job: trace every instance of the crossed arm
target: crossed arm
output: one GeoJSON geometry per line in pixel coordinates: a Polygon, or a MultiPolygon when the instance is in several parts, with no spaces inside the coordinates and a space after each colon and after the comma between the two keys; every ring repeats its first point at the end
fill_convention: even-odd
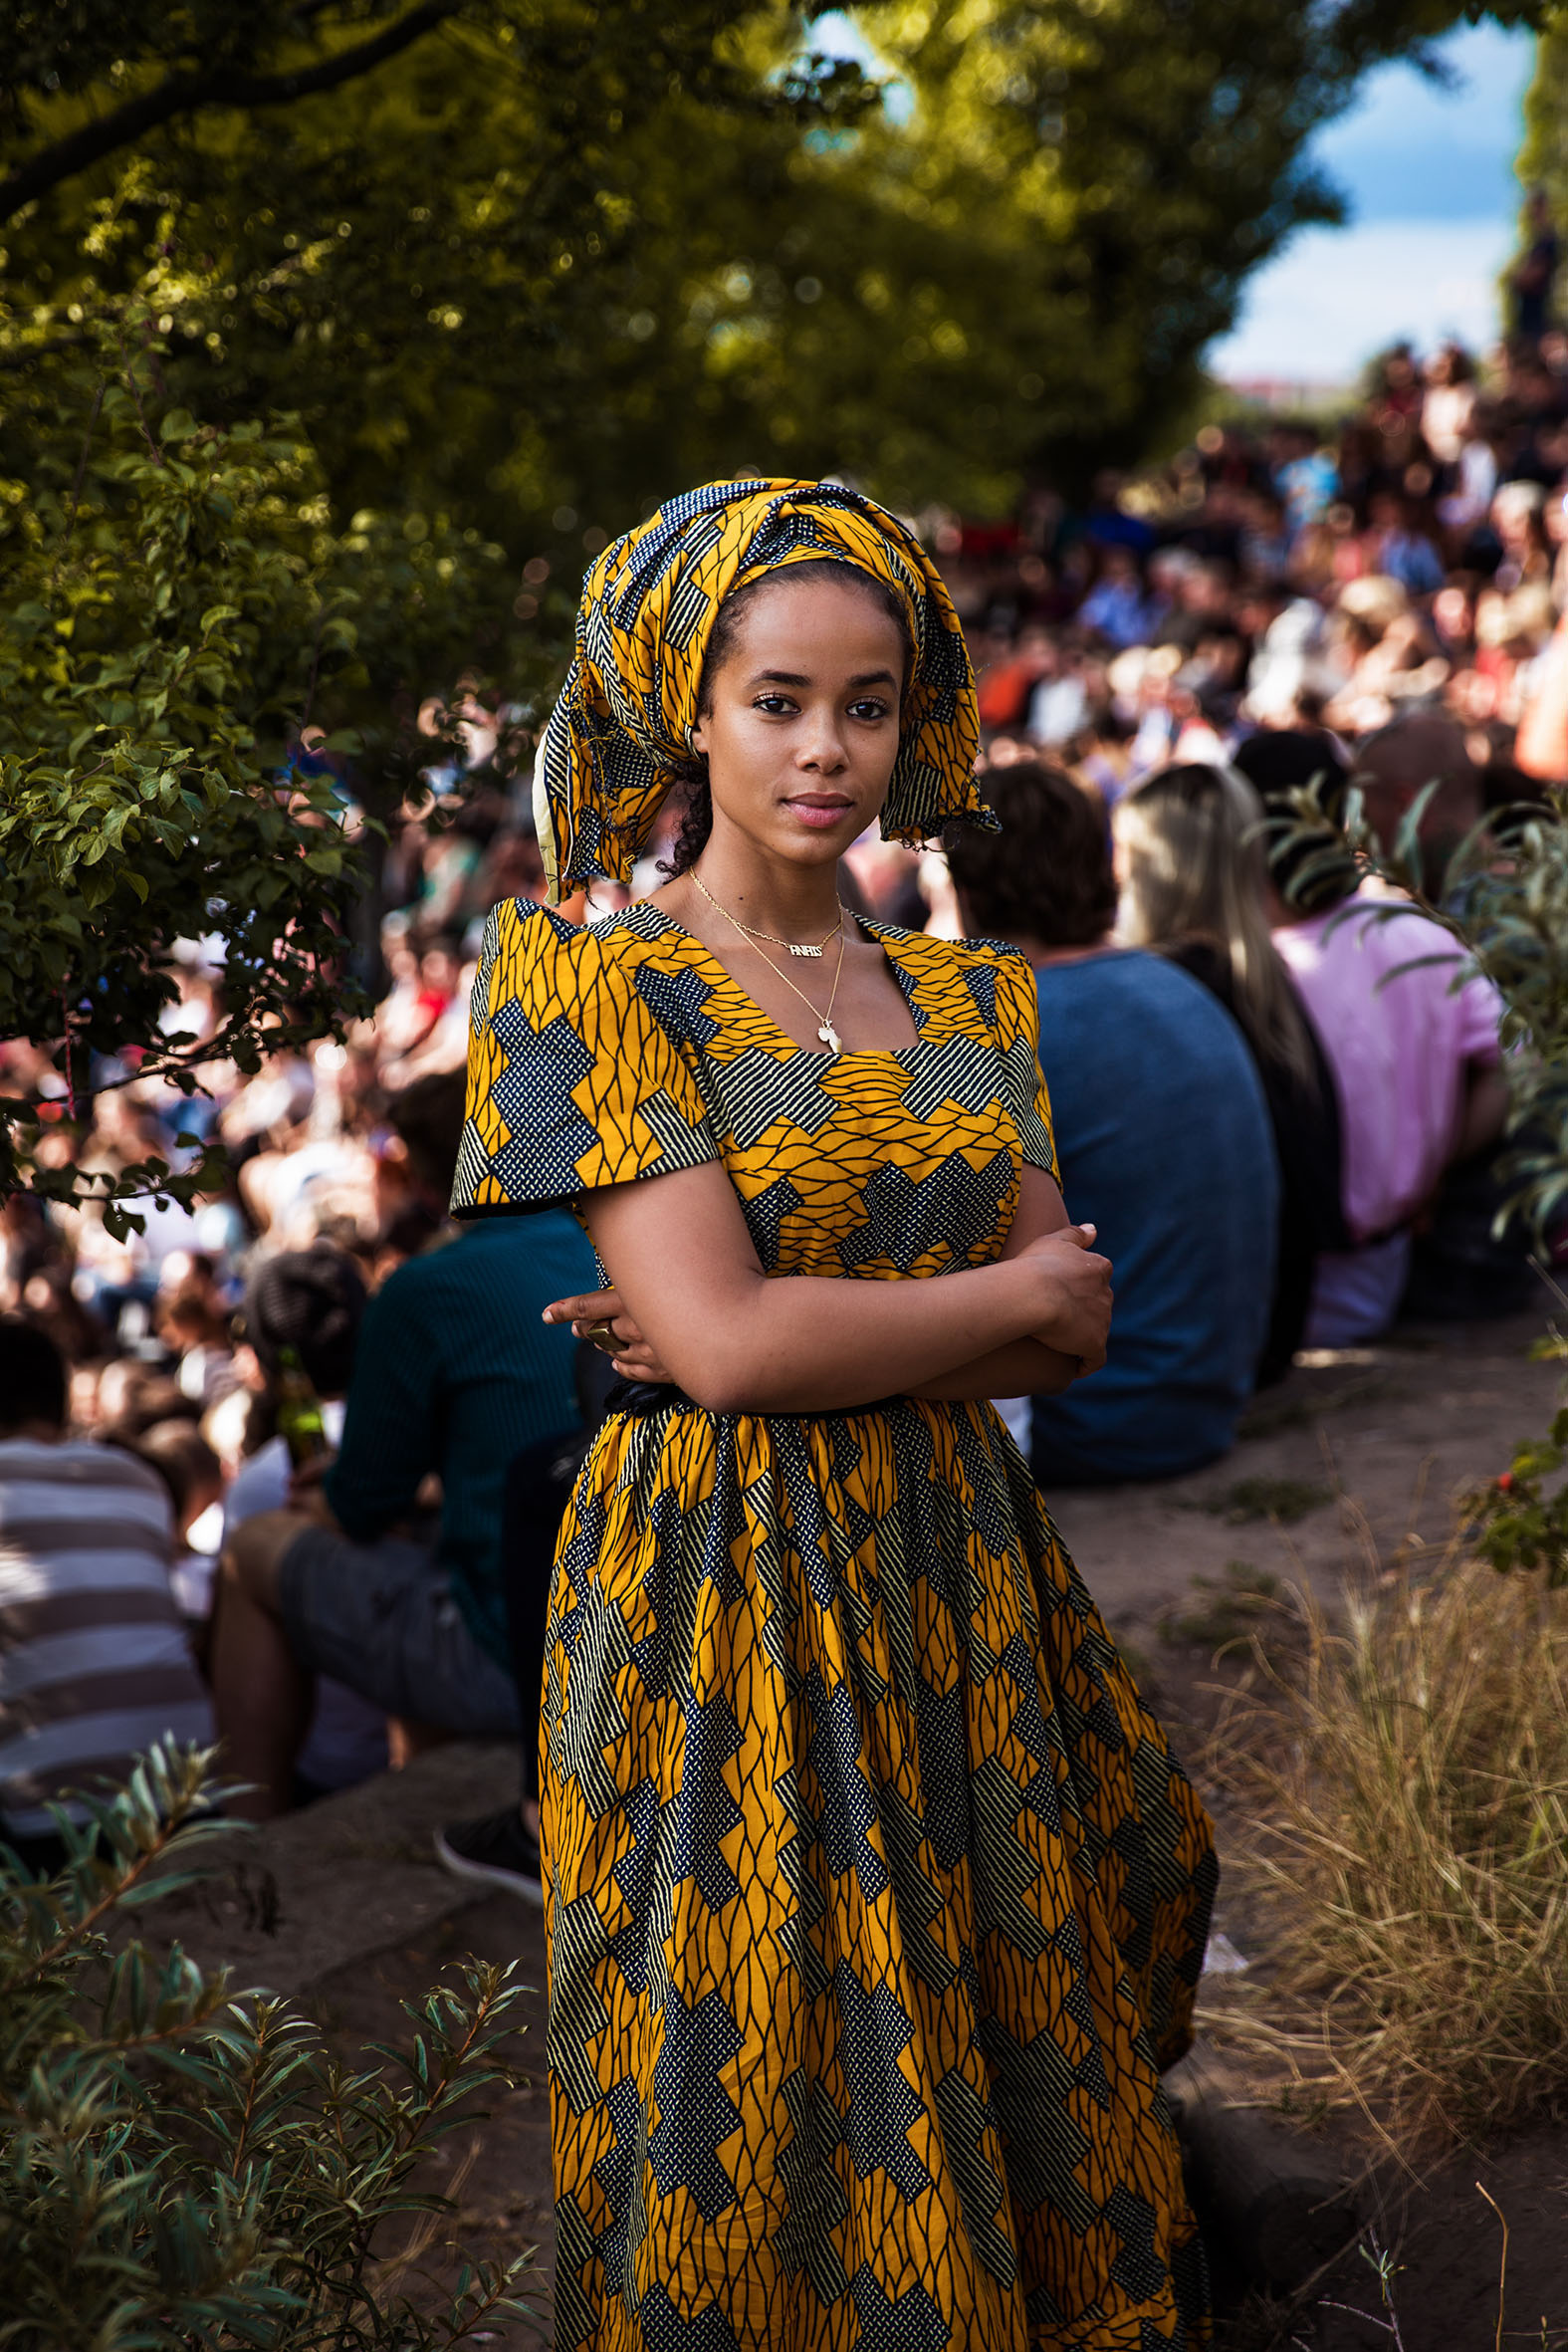
{"type": "Polygon", "coordinates": [[[1111,1306],[1110,1264],[1093,1251],[1094,1228],[1070,1226],[1056,1185],[1038,1169],[1024,1167],[1017,1211],[1004,1254],[994,1265],[930,1279],[896,1281],[764,1275],[729,1178],[716,1163],[585,1195],[581,1209],[613,1290],[560,1300],[546,1310],[547,1321],[570,1322],[581,1336],[590,1322],[610,1319],[619,1344],[615,1367],[630,1378],[675,1381],[694,1401],[714,1411],[816,1412],[852,1409],[896,1393],[958,1399],[1058,1391],[1103,1360],[1111,1306]]]}

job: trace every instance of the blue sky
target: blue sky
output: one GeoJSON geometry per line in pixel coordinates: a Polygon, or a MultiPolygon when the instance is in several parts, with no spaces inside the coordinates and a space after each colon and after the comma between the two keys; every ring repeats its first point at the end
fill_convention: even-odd
{"type": "Polygon", "coordinates": [[[1273,376],[1322,381],[1348,378],[1371,352],[1404,334],[1425,348],[1454,331],[1472,344],[1488,342],[1498,329],[1494,276],[1511,249],[1519,193],[1510,168],[1522,134],[1522,99],[1532,66],[1532,38],[1484,25],[1462,28],[1438,46],[1456,76],[1452,88],[1436,87],[1409,67],[1388,67],[1369,78],[1354,109],[1319,135],[1312,154],[1349,199],[1349,221],[1344,228],[1303,230],[1249,285],[1237,329],[1210,352],[1210,364],[1228,379],[1273,376]]]}
{"type": "MultiPolygon", "coordinates": [[[[1311,152],[1349,200],[1345,227],[1303,231],[1250,283],[1236,329],[1211,350],[1210,364],[1226,378],[1285,377],[1306,381],[1347,381],[1371,353],[1403,334],[1425,349],[1452,332],[1473,345],[1488,342],[1498,330],[1495,275],[1511,249],[1518,196],[1511,165],[1522,134],[1521,104],[1532,66],[1533,38],[1486,24],[1461,28],[1437,47],[1454,73],[1450,87],[1436,86],[1410,67],[1392,66],[1370,76],[1354,108],[1320,135],[1311,152]]],[[[865,58],[870,54],[854,26],[835,13],[813,26],[811,45],[865,58]]]]}

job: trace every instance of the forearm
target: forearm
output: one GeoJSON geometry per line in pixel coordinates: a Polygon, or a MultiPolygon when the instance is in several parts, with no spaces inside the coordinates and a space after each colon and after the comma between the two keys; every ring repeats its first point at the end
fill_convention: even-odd
{"type": "Polygon", "coordinates": [[[845,1278],[758,1278],[713,1305],[697,1326],[660,1346],[680,1385],[698,1402],[718,1411],[812,1412],[851,1409],[940,1380],[1019,1340],[1042,1315],[1038,1290],[1015,1261],[925,1280],[882,1281],[845,1278]]]}
{"type": "Polygon", "coordinates": [[[948,1380],[955,1398],[1064,1386],[1062,1362],[1102,1361],[1110,1297],[1108,1264],[1087,1248],[1092,1229],[1065,1227],[1059,1197],[1049,1179],[1029,1168],[1005,1256],[989,1266],[912,1279],[765,1275],[726,1177],[706,1164],[662,1177],[653,1186],[619,1185],[583,1196],[582,1211],[612,1291],[554,1302],[546,1316],[583,1329],[609,1312],[618,1338],[633,1330],[647,1370],[634,1360],[622,1367],[629,1376],[669,1378],[712,1412],[810,1413],[851,1410],[948,1380]],[[980,1386],[973,1368],[996,1358],[980,1386]]]}
{"type": "Polygon", "coordinates": [[[932,1380],[906,1385],[904,1393],[936,1401],[961,1401],[1024,1395],[1059,1394],[1079,1375],[1078,1360],[1030,1338],[995,1349],[932,1380]]]}

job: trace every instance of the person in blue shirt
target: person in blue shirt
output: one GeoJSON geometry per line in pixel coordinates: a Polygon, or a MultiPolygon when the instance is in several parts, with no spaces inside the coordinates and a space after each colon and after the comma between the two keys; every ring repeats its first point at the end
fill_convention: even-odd
{"type": "MultiPolygon", "coordinates": [[[[315,1676],[330,1675],[402,1722],[467,1737],[516,1737],[522,1728],[509,1622],[503,1516],[509,1467],[530,1448],[578,1428],[572,1335],[542,1322],[546,1304],[596,1280],[592,1252],[575,1220],[562,1210],[523,1218],[481,1222],[395,1270],[369,1302],[360,1325],[338,1452],[321,1480],[314,1508],[264,1512],[242,1525],[226,1548],[212,1653],[214,1703],[228,1770],[256,1786],[235,1808],[262,1818],[288,1805],[295,1761],[309,1726],[315,1676]],[[420,1489],[432,1472],[440,1479],[439,1527],[433,1533],[419,1516],[420,1489]]],[[[417,1080],[393,1110],[417,1182],[444,1200],[464,1119],[465,1077],[458,1071],[417,1080]]]]}
{"type": "Polygon", "coordinates": [[[1040,1060],[1050,1094],[1063,1192],[1073,1218],[1092,1222],[1115,1271],[1115,1308],[1105,1366],[1058,1396],[1031,1399],[1029,1453],[1041,1486],[1173,1477],[1225,1454],[1252,1387],[1268,1328],[1273,1289],[1279,1177],[1268,1111],[1251,1054],[1233,1017],[1196,978],[1164,957],[1112,944],[1116,891],[1100,806],[1065,774],[1029,761],[990,772],[984,787],[1003,823],[1000,833],[968,832],[948,850],[967,930],[1016,945],[1034,964],[1041,1019],[1040,1060]]]}

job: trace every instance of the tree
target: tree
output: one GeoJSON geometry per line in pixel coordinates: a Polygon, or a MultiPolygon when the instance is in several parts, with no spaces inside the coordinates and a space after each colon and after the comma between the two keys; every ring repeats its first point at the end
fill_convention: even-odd
{"type": "MultiPolygon", "coordinates": [[[[620,529],[677,481],[750,465],[850,470],[883,495],[1003,510],[1026,475],[1083,475],[1100,459],[1144,456],[1198,389],[1204,347],[1232,322],[1246,276],[1301,223],[1335,216],[1336,198],[1303,161],[1307,141],[1375,65],[1399,55],[1431,64],[1430,43],[1475,9],[1451,0],[1332,0],[1312,9],[1231,0],[870,0],[851,12],[902,92],[875,106],[855,70],[807,60],[813,14],[773,0],[273,0],[251,11],[191,0],[150,29],[122,0],[77,0],[86,33],[59,57],[46,36],[56,13],[23,0],[36,54],[20,43],[9,83],[21,139],[18,185],[50,181],[10,238],[18,307],[59,320],[88,280],[124,286],[138,275],[172,321],[177,396],[214,420],[282,407],[305,418],[338,506],[441,505],[524,558],[580,566],[580,538],[620,529]],[[88,204],[113,200],[122,231],[112,261],[79,252],[88,204]]],[[[1535,21],[1539,0],[1497,0],[1500,21],[1535,21]]]]}
{"type": "MultiPolygon", "coordinates": [[[[982,513],[1004,512],[1025,478],[1079,488],[1098,464],[1146,459],[1192,407],[1207,346],[1233,322],[1247,277],[1303,223],[1339,218],[1339,199],[1306,158],[1310,135],[1346,105],[1367,71],[1397,56],[1439,72],[1430,43],[1475,9],[1419,0],[1340,0],[1312,9],[1256,0],[869,0],[853,13],[904,99],[793,154],[726,151],[732,247],[718,271],[684,285],[685,334],[705,352],[704,387],[722,392],[723,440],[802,471],[844,467],[900,503],[942,498],[982,513]]],[[[1540,10],[1505,3],[1488,12],[1504,22],[1537,21],[1540,10]]]]}
{"type": "MultiPolygon", "coordinates": [[[[222,1054],[253,1069],[263,1054],[330,1032],[364,1002],[342,971],[354,877],[352,823],[328,784],[291,771],[291,740],[319,711],[359,728],[347,739],[371,775],[388,754],[405,640],[458,667],[501,551],[428,525],[416,536],[367,512],[335,529],[314,451],[288,419],[203,427],[160,389],[154,323],[124,312],[86,354],[54,370],[55,432],[35,445],[31,479],[0,479],[0,559],[8,582],[0,649],[0,1035],[52,1053],[60,1099],[0,1099],[0,1192],[27,1185],[61,1202],[192,1195],[205,1178],[200,1162],[174,1178],[161,1160],[94,1180],[40,1136],[46,1110],[85,1113],[94,1057],[138,1049],[138,1074],[164,1073],[190,1092],[199,1063],[222,1054]],[[222,943],[225,1016],[217,1037],[202,1041],[163,1026],[181,941],[207,935],[222,943]]],[[[111,1226],[123,1231],[124,1206],[110,1206],[111,1226]]]]}
{"type": "MultiPolygon", "coordinates": [[[[354,857],[331,794],[284,773],[291,737],[310,721],[351,730],[361,798],[399,784],[398,729],[416,695],[487,659],[517,696],[553,663],[551,639],[519,640],[499,543],[480,530],[500,467],[523,479],[572,397],[588,308],[569,271],[617,239],[601,146],[616,124],[666,102],[670,81],[787,123],[820,107],[802,88],[767,85],[718,53],[735,6],[579,0],[398,10],[335,0],[236,12],[201,1],[157,19],[108,0],[79,0],[62,34],[59,11],[23,10],[1,80],[16,161],[0,340],[9,480],[0,525],[4,601],[0,656],[0,1033],[50,1050],[70,1128],[96,1056],[135,1049],[139,1069],[191,1085],[197,1064],[224,1052],[249,1068],[261,1053],[325,1033],[356,1008],[341,967],[354,857]],[[215,931],[225,948],[225,1028],[200,1045],[162,1031],[180,939],[215,931]],[[515,386],[532,353],[542,412],[520,418],[515,386]],[[455,137],[466,107],[478,123],[470,147],[455,137]]],[[[64,1202],[95,1190],[40,1121],[53,1105],[18,1096],[0,1105],[0,1190],[26,1183],[64,1202]]],[[[206,1169],[149,1162],[105,1187],[112,1204],[201,1188],[206,1169]]],[[[562,507],[547,462],[534,501],[562,507]]]]}
{"type": "Polygon", "coordinates": [[[134,296],[169,327],[168,382],[176,398],[214,424],[282,409],[304,420],[339,511],[443,508],[525,557],[581,551],[583,530],[618,528],[648,492],[645,448],[628,480],[604,392],[650,370],[648,299],[696,226],[709,239],[706,149],[721,132],[792,151],[810,125],[843,119],[859,103],[859,76],[848,67],[788,65],[804,39],[801,13],[775,0],[481,0],[397,9],[351,0],[276,0],[256,10],[192,0],[160,21],[117,0],[78,0],[93,39],[51,48],[41,9],[35,55],[21,44],[7,82],[24,152],[10,179],[30,200],[8,233],[11,316],[0,350],[16,365],[70,338],[80,304],[134,296]]]}
{"type": "MultiPolygon", "coordinates": [[[[1524,138],[1514,167],[1525,191],[1542,190],[1559,236],[1568,222],[1568,137],[1564,137],[1568,104],[1568,20],[1554,9],[1547,16],[1538,44],[1534,72],[1524,100],[1524,138]]],[[[1527,219],[1521,219],[1521,243],[1504,275],[1505,283],[1536,233],[1527,219]]]]}

